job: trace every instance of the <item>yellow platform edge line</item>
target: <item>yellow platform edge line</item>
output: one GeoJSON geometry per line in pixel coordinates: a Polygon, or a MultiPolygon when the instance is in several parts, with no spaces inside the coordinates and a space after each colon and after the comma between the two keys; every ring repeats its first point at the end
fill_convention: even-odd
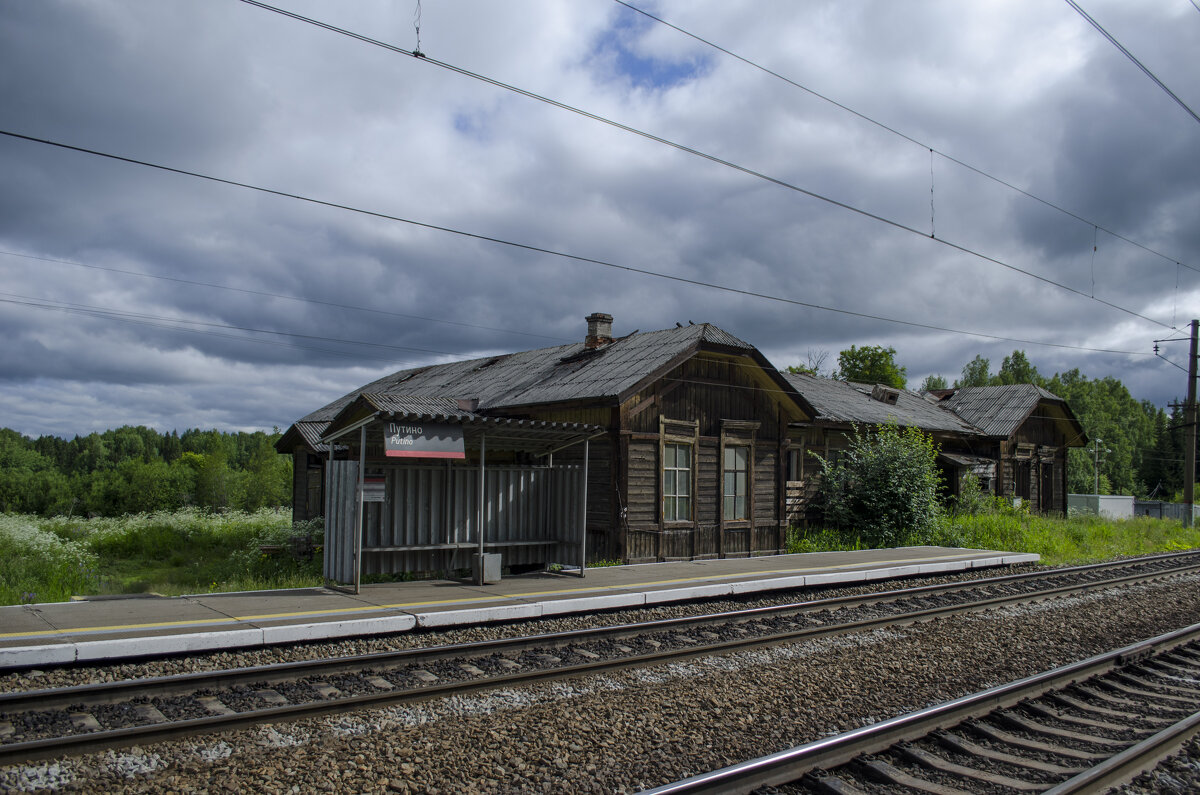
{"type": "Polygon", "coordinates": [[[0,639],[10,639],[146,629],[245,623],[254,621],[400,610],[414,608],[510,600],[521,600],[533,597],[608,591],[626,591],[670,585],[748,577],[775,575],[801,576],[833,570],[851,571],[866,568],[890,568],[901,565],[933,562],[955,558],[970,558],[974,556],[955,553],[933,557],[911,558],[853,564],[835,565],[797,569],[780,569],[719,575],[709,575],[605,586],[587,586],[578,588],[505,595],[480,595],[459,599],[435,600],[335,608],[326,610],[305,611],[132,624],[53,629],[11,633],[0,633],[0,639]]]}

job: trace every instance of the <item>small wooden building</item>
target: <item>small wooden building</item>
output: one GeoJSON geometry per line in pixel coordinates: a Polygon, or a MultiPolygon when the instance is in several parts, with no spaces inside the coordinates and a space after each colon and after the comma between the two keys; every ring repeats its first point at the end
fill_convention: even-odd
{"type": "Polygon", "coordinates": [[[1067,449],[1087,445],[1087,436],[1065,400],[1036,385],[1028,384],[938,390],[939,404],[979,429],[986,443],[976,448],[995,463],[993,490],[997,496],[1019,498],[1028,503],[1032,510],[1045,513],[1066,513],[1068,496],[1067,475],[1067,449]]]}
{"type": "Polygon", "coordinates": [[[587,333],[579,343],[403,370],[364,386],[298,420],[276,444],[279,452],[294,455],[294,518],[327,517],[327,541],[334,539],[332,579],[345,578],[348,554],[367,575],[460,568],[462,550],[499,553],[508,567],[604,560],[635,562],[776,554],[785,550],[787,526],[802,519],[815,492],[817,468],[809,453],[835,457],[855,427],[893,421],[934,435],[950,494],[969,470],[998,495],[1021,497],[1043,512],[1066,510],[1066,449],[1087,441],[1065,401],[1030,385],[965,389],[935,395],[780,373],[754,346],[709,323],[613,337],[611,315],[597,313],[587,317],[587,333]],[[463,445],[453,461],[393,455],[385,447],[390,428],[424,425],[453,426],[463,445]],[[378,504],[349,503],[369,485],[378,504]],[[352,535],[363,550],[346,547],[352,535]]]}

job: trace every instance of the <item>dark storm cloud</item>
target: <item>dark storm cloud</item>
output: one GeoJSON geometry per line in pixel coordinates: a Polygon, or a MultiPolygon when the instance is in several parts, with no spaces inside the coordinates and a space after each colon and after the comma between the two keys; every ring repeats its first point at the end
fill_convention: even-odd
{"type": "MultiPolygon", "coordinates": [[[[1168,330],[939,243],[928,233],[1170,324],[1200,312],[1198,277],[939,157],[920,147],[614,4],[424,2],[421,41],[429,55],[587,109],[913,228],[914,234],[731,169],[389,52],[238,3],[177,5],[62,0],[11,4],[0,23],[0,128],[454,229],[821,306],[1027,340],[1142,351],[1168,330]]],[[[893,345],[913,384],[930,372],[954,378],[976,352],[999,362],[1018,347],[1045,373],[1069,369],[1124,378],[1136,395],[1161,403],[1178,395],[1179,371],[1152,358],[1105,355],[927,330],[704,288],[9,139],[0,140],[0,251],[0,274],[5,294],[124,313],[122,320],[0,303],[0,389],[6,424],[27,433],[75,433],[130,423],[235,428],[282,426],[354,386],[401,367],[580,339],[584,314],[609,310],[620,333],[709,320],[756,344],[781,367],[855,344],[893,345]]],[[[1068,8],[1033,4],[928,2],[754,6],[713,2],[656,4],[653,11],[934,146],[1197,267],[1200,167],[1193,155],[1200,130],[1068,8]]],[[[1089,10],[1179,91],[1190,88],[1189,62],[1200,35],[1171,9],[1140,11],[1098,2],[1089,10]]],[[[336,6],[296,1],[287,7],[407,48],[415,45],[412,7],[376,1],[336,6]]]]}

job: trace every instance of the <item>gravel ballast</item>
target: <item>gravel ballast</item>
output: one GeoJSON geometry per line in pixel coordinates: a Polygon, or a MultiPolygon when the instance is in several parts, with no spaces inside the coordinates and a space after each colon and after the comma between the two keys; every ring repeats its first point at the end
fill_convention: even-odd
{"type": "Polygon", "coordinates": [[[267,792],[630,792],[775,751],[983,689],[1197,622],[1200,576],[1188,575],[1150,584],[1128,586],[915,625],[574,680],[286,724],[0,770],[0,787],[19,791],[202,792],[262,791],[267,792]]]}

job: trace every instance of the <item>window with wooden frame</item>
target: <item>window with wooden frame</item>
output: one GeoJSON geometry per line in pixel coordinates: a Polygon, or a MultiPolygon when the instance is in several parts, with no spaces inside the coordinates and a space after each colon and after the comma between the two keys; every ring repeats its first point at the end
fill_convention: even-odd
{"type": "Polygon", "coordinates": [[[749,457],[750,446],[729,445],[724,448],[724,461],[723,520],[728,521],[745,520],[749,518],[748,485],[749,457]]]}
{"type": "Polygon", "coordinates": [[[691,520],[692,447],[689,443],[664,443],[663,448],[662,483],[662,510],[664,522],[682,522],[691,520]]]}

